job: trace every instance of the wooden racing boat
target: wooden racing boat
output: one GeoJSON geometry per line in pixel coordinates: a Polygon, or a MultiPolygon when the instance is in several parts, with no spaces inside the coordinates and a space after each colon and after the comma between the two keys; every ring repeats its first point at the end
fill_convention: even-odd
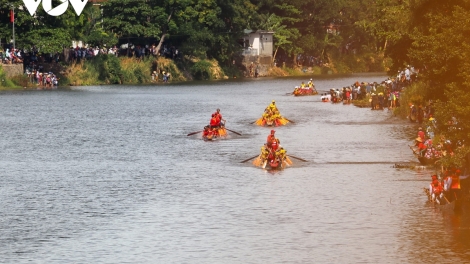
{"type": "Polygon", "coordinates": [[[268,152],[266,153],[261,153],[258,157],[253,160],[252,164],[258,167],[260,167],[264,169],[272,170],[276,170],[283,169],[287,167],[292,165],[293,163],[285,153],[285,150],[284,153],[283,153],[279,151],[268,150],[268,152]]]}
{"type": "Polygon", "coordinates": [[[308,88],[295,87],[295,88],[292,94],[295,96],[302,96],[317,95],[318,93],[315,88],[312,87],[308,88]]]}
{"type": "Polygon", "coordinates": [[[417,156],[418,159],[420,163],[421,164],[425,166],[431,165],[435,165],[435,163],[440,159],[438,158],[428,158],[421,156],[417,156]]]}
{"type": "Polygon", "coordinates": [[[259,119],[254,123],[257,125],[262,126],[266,126],[268,127],[285,125],[290,122],[288,120],[282,116],[278,118],[267,118],[263,117],[259,119]]]}
{"type": "Polygon", "coordinates": [[[217,128],[207,132],[207,134],[204,130],[202,133],[202,138],[206,141],[212,141],[217,139],[224,138],[227,136],[227,132],[225,127],[221,127],[217,128]]]}

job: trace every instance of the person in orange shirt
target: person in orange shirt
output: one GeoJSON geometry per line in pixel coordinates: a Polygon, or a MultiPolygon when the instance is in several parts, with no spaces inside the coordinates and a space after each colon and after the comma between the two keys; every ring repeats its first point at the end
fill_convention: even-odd
{"type": "Polygon", "coordinates": [[[211,128],[215,128],[218,127],[220,120],[219,122],[217,118],[214,113],[213,115],[212,113],[212,117],[210,121],[210,126],[211,128]]]}
{"type": "Polygon", "coordinates": [[[275,134],[275,130],[271,130],[271,134],[267,136],[267,144],[268,148],[272,149],[272,150],[276,151],[279,145],[279,139],[276,138],[274,134],[275,134]]]}
{"type": "Polygon", "coordinates": [[[442,203],[442,199],[444,198],[443,189],[441,184],[438,180],[434,180],[432,183],[432,200],[440,204],[442,203]]]}
{"type": "Polygon", "coordinates": [[[460,199],[461,189],[460,180],[460,176],[461,172],[458,168],[451,176],[450,189],[450,195],[449,195],[451,200],[456,200],[460,199]]]}
{"type": "Polygon", "coordinates": [[[419,137],[418,137],[414,140],[416,141],[415,146],[416,148],[417,146],[417,150],[414,152],[420,155],[418,156],[424,156],[424,154],[426,150],[427,149],[425,144],[424,144],[422,139],[419,137]]]}
{"type": "Polygon", "coordinates": [[[220,112],[220,109],[217,109],[215,113],[213,114],[218,118],[219,122],[219,126],[224,126],[225,122],[226,120],[222,118],[222,116],[220,112]],[[223,121],[224,123],[220,122],[223,121]]]}

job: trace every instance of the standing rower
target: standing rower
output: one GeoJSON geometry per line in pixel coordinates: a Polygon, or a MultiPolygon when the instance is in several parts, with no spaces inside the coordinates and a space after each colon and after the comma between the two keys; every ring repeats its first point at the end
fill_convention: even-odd
{"type": "Polygon", "coordinates": [[[267,136],[267,144],[268,148],[272,149],[272,150],[276,151],[278,147],[280,142],[279,139],[276,138],[274,134],[275,134],[275,130],[271,130],[271,134],[267,136]]]}
{"type": "Polygon", "coordinates": [[[220,112],[220,111],[219,107],[214,114],[217,117],[219,121],[219,126],[224,126],[226,120],[222,118],[222,116],[220,112]],[[223,121],[223,123],[220,122],[223,121]]]}

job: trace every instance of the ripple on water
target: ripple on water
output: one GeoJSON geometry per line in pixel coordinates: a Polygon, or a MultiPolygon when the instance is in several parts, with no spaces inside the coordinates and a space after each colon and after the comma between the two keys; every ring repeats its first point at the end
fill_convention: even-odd
{"type": "MultiPolygon", "coordinates": [[[[41,262],[52,263],[155,263],[199,263],[420,263],[425,259],[434,262],[469,262],[468,216],[449,215],[426,205],[421,189],[427,184],[429,171],[396,170],[390,165],[414,159],[407,146],[414,130],[387,111],[374,111],[348,106],[319,103],[319,96],[301,97],[285,96],[301,79],[261,79],[254,81],[239,81],[150,86],[101,86],[42,92],[3,93],[0,97],[1,124],[0,181],[0,254],[5,263],[41,262]],[[241,161],[257,154],[270,129],[249,124],[259,117],[271,100],[275,100],[282,114],[295,122],[274,129],[289,154],[309,160],[304,163],[294,159],[294,166],[283,171],[268,172],[241,161]],[[229,128],[244,135],[214,142],[205,142],[197,135],[187,137],[188,133],[201,130],[216,108],[220,108],[229,128]]],[[[356,81],[382,81],[385,75],[354,75],[314,80],[319,91],[351,84],[356,81]]]]}

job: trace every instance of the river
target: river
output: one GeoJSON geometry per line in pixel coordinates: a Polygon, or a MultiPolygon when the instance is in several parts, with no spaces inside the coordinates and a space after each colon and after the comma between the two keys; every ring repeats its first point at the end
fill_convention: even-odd
{"type": "MultiPolygon", "coordinates": [[[[388,110],[378,111],[346,105],[320,102],[319,96],[297,97],[285,95],[307,78],[261,78],[243,81],[200,82],[150,86],[98,86],[46,91],[0,92],[0,263],[450,263],[470,262],[470,223],[468,214],[457,215],[436,209],[428,204],[422,190],[430,181],[431,171],[393,168],[393,164],[415,160],[407,146],[413,139],[415,127],[395,117],[388,110]],[[249,124],[259,118],[271,100],[275,100],[282,115],[295,122],[276,129],[276,134],[287,153],[308,160],[304,163],[292,158],[294,165],[282,171],[268,172],[241,161],[257,154],[271,129],[249,124]],[[231,133],[228,139],[205,143],[198,135],[185,136],[209,123],[211,115],[217,108],[221,109],[227,128],[242,133],[242,137],[231,133]]],[[[387,76],[373,74],[319,77],[313,80],[320,92],[349,85],[356,81],[383,81],[387,76]]]]}

